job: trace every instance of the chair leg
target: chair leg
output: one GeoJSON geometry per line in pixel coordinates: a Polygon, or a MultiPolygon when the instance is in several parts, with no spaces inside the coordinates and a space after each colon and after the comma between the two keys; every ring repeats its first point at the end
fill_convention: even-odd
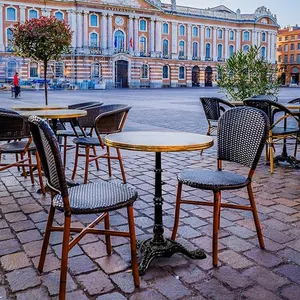
{"type": "Polygon", "coordinates": [[[67,136],[64,136],[63,139],[63,163],[64,169],[66,169],[66,165],[67,153],[67,136]]]}
{"type": "MultiPolygon", "coordinates": [[[[25,179],[26,177],[27,179],[27,174],[24,164],[22,167],[22,173],[25,179]]],[[[21,160],[25,159],[24,158],[23,154],[20,154],[21,160]]]]}
{"type": "Polygon", "coordinates": [[[247,187],[249,198],[251,204],[253,216],[255,224],[258,237],[260,247],[263,249],[265,248],[264,241],[262,233],[257,210],[253,194],[251,183],[247,186],[247,187]]]}
{"type": "Polygon", "coordinates": [[[208,123],[207,135],[210,135],[211,133],[211,124],[209,120],[208,123]]]}
{"type": "Polygon", "coordinates": [[[269,150],[268,143],[265,144],[266,156],[266,161],[269,161],[270,159],[269,154],[269,150]]]}
{"type": "Polygon", "coordinates": [[[79,145],[76,145],[75,158],[74,162],[74,166],[72,175],[71,180],[74,180],[76,174],[78,162],[79,152],[79,145]]]}
{"type": "Polygon", "coordinates": [[[296,159],[297,151],[298,143],[300,143],[300,138],[299,134],[296,138],[296,141],[294,151],[294,156],[296,159]]]}
{"type": "Polygon", "coordinates": [[[111,163],[110,154],[110,148],[108,145],[106,148],[106,152],[108,153],[106,153],[108,164],[108,169],[109,177],[113,176],[112,175],[111,163]]]}
{"type": "Polygon", "coordinates": [[[31,183],[34,184],[34,177],[33,172],[32,161],[32,157],[30,151],[28,151],[28,156],[29,168],[29,172],[31,180],[31,183]]]}
{"type": "MultiPolygon", "coordinates": [[[[110,235],[105,235],[106,245],[107,256],[108,255],[110,255],[112,250],[111,241],[110,235]]],[[[107,212],[105,217],[104,220],[105,229],[108,230],[110,229],[109,212],[107,212]]]]}
{"type": "Polygon", "coordinates": [[[49,213],[46,227],[44,236],[42,248],[40,258],[38,267],[38,271],[41,272],[43,271],[44,264],[48,246],[49,244],[50,235],[51,231],[50,229],[52,226],[53,221],[54,217],[55,209],[53,206],[50,206],[50,210],[49,213]]]}
{"type": "Polygon", "coordinates": [[[67,272],[68,258],[70,233],[71,217],[72,216],[67,216],[65,217],[64,226],[63,236],[62,251],[61,265],[60,278],[59,299],[60,300],[65,300],[66,298],[66,288],[67,272]]]}
{"type": "Polygon", "coordinates": [[[273,173],[274,173],[274,150],[272,144],[270,144],[269,148],[269,152],[270,168],[270,172],[273,173]]]}
{"type": "MultiPolygon", "coordinates": [[[[15,154],[16,162],[18,162],[19,158],[18,154],[15,154]]],[[[17,166],[17,170],[20,171],[20,166],[17,166]]],[[[0,162],[1,160],[1,155],[0,157],[0,162]]]]}
{"type": "Polygon", "coordinates": [[[39,154],[38,156],[38,151],[35,152],[36,156],[37,168],[39,180],[40,187],[43,195],[47,194],[46,193],[45,187],[43,183],[42,174],[41,164],[39,154]]]}
{"type": "MultiPolygon", "coordinates": [[[[98,159],[96,159],[95,162],[97,171],[101,170],[100,169],[98,159]]],[[[94,146],[92,146],[93,150],[93,155],[96,156],[97,156],[96,147],[94,146]]]]}
{"type": "Polygon", "coordinates": [[[218,264],[218,232],[220,220],[219,221],[220,214],[221,196],[220,192],[214,192],[214,203],[213,222],[213,240],[212,244],[213,258],[213,265],[215,268],[218,264]]]}
{"type": "Polygon", "coordinates": [[[131,205],[127,207],[128,219],[129,231],[131,250],[131,263],[134,282],[135,287],[139,287],[140,285],[140,281],[138,271],[138,265],[136,247],[136,238],[134,221],[133,206],[131,205]]]}
{"type": "Polygon", "coordinates": [[[119,149],[116,149],[118,158],[121,171],[122,177],[124,184],[126,184],[126,177],[124,168],[122,160],[121,154],[119,149]]]}
{"type": "Polygon", "coordinates": [[[175,211],[174,224],[172,233],[171,240],[175,240],[176,238],[179,222],[180,209],[182,189],[182,183],[178,183],[177,190],[176,202],[175,211]]]}
{"type": "Polygon", "coordinates": [[[88,180],[88,172],[89,166],[90,150],[90,146],[86,146],[85,150],[86,154],[85,167],[84,184],[86,184],[88,180]]]}

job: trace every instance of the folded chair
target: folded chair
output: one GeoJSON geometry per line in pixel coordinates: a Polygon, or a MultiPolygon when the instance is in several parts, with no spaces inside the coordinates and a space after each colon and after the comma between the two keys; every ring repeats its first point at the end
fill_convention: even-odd
{"type": "Polygon", "coordinates": [[[213,207],[213,238],[212,242],[213,256],[213,265],[217,267],[218,261],[218,232],[220,225],[220,217],[221,207],[246,210],[252,211],[260,246],[264,249],[264,243],[252,190],[252,177],[262,152],[269,128],[269,119],[263,111],[249,107],[238,107],[225,112],[221,117],[218,123],[217,142],[217,170],[213,171],[212,170],[194,169],[183,172],[178,175],[178,182],[175,213],[175,220],[171,239],[175,241],[179,222],[181,204],[204,205],[213,207]],[[227,203],[221,203],[221,194],[223,190],[230,190],[243,188],[247,187],[250,202],[250,206],[239,205],[227,203]],[[186,200],[182,199],[182,189],[183,185],[204,190],[212,190],[214,197],[212,202],[208,202],[200,200],[186,200]],[[245,176],[222,170],[222,161],[234,162],[249,167],[249,173],[245,176]]]}
{"type": "Polygon", "coordinates": [[[130,237],[131,259],[131,263],[134,283],[137,288],[140,284],[139,280],[136,249],[136,241],[133,211],[133,204],[138,196],[136,191],[126,185],[102,181],[90,184],[79,185],[68,188],[62,163],[57,139],[49,125],[43,120],[35,116],[30,116],[29,119],[32,135],[41,159],[48,186],[51,192],[51,203],[38,268],[42,273],[51,232],[59,231],[63,232],[59,296],[60,300],[65,300],[67,274],[68,256],[69,251],[87,234],[105,234],[107,255],[111,254],[111,245],[110,236],[130,237]],[[109,219],[109,212],[126,207],[128,215],[129,232],[124,232],[110,230],[109,219]],[[72,215],[80,215],[82,214],[97,214],[96,220],[84,228],[71,226],[71,219],[72,215]],[[56,210],[64,212],[64,221],[62,226],[53,226],[54,215],[56,210]],[[104,229],[94,228],[100,221],[104,221],[104,229]],[[70,235],[77,233],[77,236],[70,235]]]}

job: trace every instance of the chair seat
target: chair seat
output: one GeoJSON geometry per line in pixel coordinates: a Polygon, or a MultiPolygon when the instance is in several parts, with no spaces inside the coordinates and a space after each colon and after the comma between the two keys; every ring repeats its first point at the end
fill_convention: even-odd
{"type": "Polygon", "coordinates": [[[272,130],[272,136],[288,135],[293,134],[300,133],[300,131],[299,127],[286,127],[288,128],[281,127],[277,127],[275,126],[272,130]]]}
{"type": "MultiPolygon", "coordinates": [[[[72,214],[80,214],[99,213],[112,210],[121,208],[133,203],[137,198],[138,194],[134,189],[122,184],[107,182],[99,182],[95,183],[85,184],[81,185],[72,187],[68,189],[69,195],[69,200],[72,214]]],[[[59,210],[63,211],[63,201],[62,196],[58,194],[53,198],[52,205],[59,210]]]]}
{"type": "MultiPolygon", "coordinates": [[[[16,142],[12,142],[4,144],[1,145],[1,152],[4,153],[22,153],[28,142],[29,141],[14,141],[16,142]]],[[[31,151],[36,149],[35,144],[33,143],[31,143],[28,150],[31,151]]]]}
{"type": "Polygon", "coordinates": [[[80,129],[76,129],[77,134],[77,136],[73,130],[58,130],[56,134],[58,136],[71,136],[69,137],[83,136],[83,134],[81,130],[80,129]]]}
{"type": "Polygon", "coordinates": [[[94,146],[101,146],[101,145],[98,138],[96,137],[81,137],[73,139],[73,143],[80,145],[87,146],[89,145],[94,146]]]}
{"type": "Polygon", "coordinates": [[[240,188],[245,186],[249,183],[248,178],[237,174],[225,171],[199,170],[192,170],[180,173],[177,177],[179,182],[192,187],[197,188],[208,190],[213,190],[217,191],[220,190],[233,189],[240,188]]]}

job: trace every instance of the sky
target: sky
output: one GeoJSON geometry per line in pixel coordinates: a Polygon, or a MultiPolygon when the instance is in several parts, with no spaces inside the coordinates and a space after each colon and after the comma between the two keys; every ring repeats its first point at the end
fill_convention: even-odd
{"type": "MultiPolygon", "coordinates": [[[[290,25],[300,25],[300,0],[207,0],[177,0],[177,5],[192,7],[204,8],[213,7],[220,5],[224,5],[230,9],[235,12],[239,8],[242,13],[246,14],[255,12],[256,8],[263,5],[270,9],[271,13],[277,15],[277,21],[280,26],[283,27],[290,25]]],[[[167,2],[169,1],[162,0],[162,2],[167,2]]]]}

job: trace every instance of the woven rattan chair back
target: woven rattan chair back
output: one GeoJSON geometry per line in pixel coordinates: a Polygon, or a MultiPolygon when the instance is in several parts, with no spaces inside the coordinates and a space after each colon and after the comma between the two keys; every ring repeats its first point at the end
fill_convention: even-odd
{"type": "Polygon", "coordinates": [[[269,94],[267,95],[256,95],[251,97],[252,99],[256,99],[269,100],[273,101],[278,102],[278,97],[274,95],[269,94]]]}
{"type": "Polygon", "coordinates": [[[296,98],[291,100],[287,103],[293,104],[300,103],[300,98],[296,98]]]}
{"type": "Polygon", "coordinates": [[[96,106],[104,104],[102,102],[94,101],[89,101],[91,102],[86,102],[74,104],[69,105],[68,108],[71,109],[84,109],[84,108],[96,106]]]}
{"type": "Polygon", "coordinates": [[[65,175],[58,144],[57,139],[53,131],[50,127],[47,122],[40,118],[35,116],[30,116],[28,120],[30,125],[30,128],[33,138],[35,144],[40,157],[41,162],[45,175],[47,179],[47,185],[53,192],[61,194],[64,200],[68,199],[68,192],[65,175]]]}
{"type": "Polygon", "coordinates": [[[101,102],[98,106],[88,107],[84,109],[87,111],[87,115],[82,117],[78,118],[78,125],[82,128],[94,128],[95,122],[96,117],[100,114],[102,110],[101,109],[102,105],[101,102]]]}
{"type": "Polygon", "coordinates": [[[247,166],[252,169],[255,169],[262,152],[269,130],[269,121],[267,115],[261,110],[249,107],[239,107],[230,110],[223,114],[218,123],[218,151],[217,155],[219,160],[223,160],[235,162],[247,166]]]}

